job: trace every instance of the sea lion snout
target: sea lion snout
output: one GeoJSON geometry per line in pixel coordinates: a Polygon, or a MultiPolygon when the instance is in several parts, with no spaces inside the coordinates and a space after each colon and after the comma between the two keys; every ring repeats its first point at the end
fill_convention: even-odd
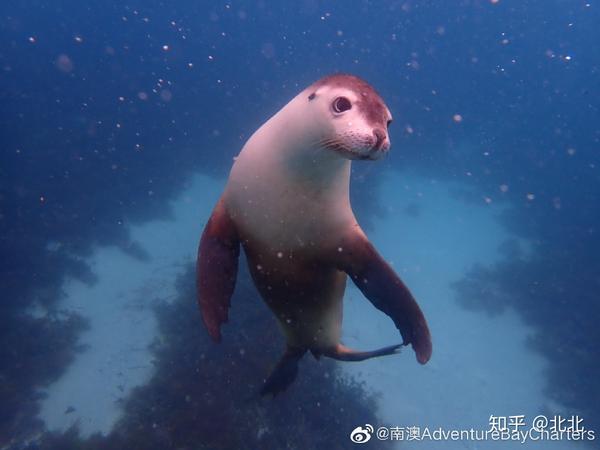
{"type": "Polygon", "coordinates": [[[376,128],[372,131],[375,138],[375,141],[373,145],[373,149],[387,151],[390,145],[387,137],[387,133],[383,129],[379,128],[376,128]]]}

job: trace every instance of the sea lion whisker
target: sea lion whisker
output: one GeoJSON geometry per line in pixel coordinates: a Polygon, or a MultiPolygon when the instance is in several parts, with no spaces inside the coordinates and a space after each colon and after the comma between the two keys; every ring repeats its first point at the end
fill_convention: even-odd
{"type": "Polygon", "coordinates": [[[332,144],[334,141],[335,143],[335,139],[331,138],[324,138],[317,141],[316,140],[316,145],[320,147],[325,147],[332,144]]]}
{"type": "Polygon", "coordinates": [[[352,149],[342,141],[340,139],[336,138],[331,138],[327,139],[323,139],[321,142],[321,146],[327,148],[338,149],[350,152],[352,152],[352,149]]]}

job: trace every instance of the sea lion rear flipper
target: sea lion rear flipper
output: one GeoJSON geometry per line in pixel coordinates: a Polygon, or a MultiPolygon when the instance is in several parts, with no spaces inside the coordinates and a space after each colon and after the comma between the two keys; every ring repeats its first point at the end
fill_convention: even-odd
{"type": "Polygon", "coordinates": [[[344,237],[336,252],[338,267],[349,275],[356,285],[375,307],[385,313],[392,319],[402,335],[404,345],[412,344],[419,362],[424,365],[431,357],[432,349],[430,333],[424,316],[419,306],[407,287],[378,253],[357,224],[355,229],[344,237]]]}
{"type": "Polygon", "coordinates": [[[331,358],[342,361],[363,361],[367,359],[399,353],[402,346],[401,344],[389,346],[370,351],[357,351],[340,344],[338,344],[333,350],[322,353],[331,358]]]}
{"type": "Polygon", "coordinates": [[[217,204],[203,232],[199,247],[196,271],[197,275],[197,290],[198,300],[204,322],[212,338],[217,342],[221,340],[220,325],[228,320],[228,310],[230,306],[230,300],[234,290],[237,274],[240,243],[235,225],[227,212],[221,199],[217,204]]]}
{"type": "Polygon", "coordinates": [[[296,378],[298,371],[298,362],[306,352],[306,349],[290,347],[287,347],[286,351],[266,380],[260,392],[261,397],[267,394],[272,394],[274,397],[288,388],[296,378]]]}

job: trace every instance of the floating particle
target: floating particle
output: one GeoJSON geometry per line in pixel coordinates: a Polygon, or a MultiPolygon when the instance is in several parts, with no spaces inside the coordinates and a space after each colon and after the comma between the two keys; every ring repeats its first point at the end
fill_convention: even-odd
{"type": "Polygon", "coordinates": [[[535,199],[535,195],[532,193],[528,193],[526,196],[527,200],[532,201],[535,199]]]}
{"type": "Polygon", "coordinates": [[[193,68],[193,62],[192,64],[191,62],[187,64],[188,68],[193,68]]]}
{"type": "Polygon", "coordinates": [[[161,99],[165,102],[168,102],[172,100],[172,94],[170,90],[169,89],[165,89],[161,91],[160,95],[161,99]]]}
{"type": "Polygon", "coordinates": [[[208,55],[208,60],[210,61],[214,60],[214,57],[212,55],[208,55]]]}
{"type": "Polygon", "coordinates": [[[490,204],[492,203],[492,199],[489,197],[484,197],[484,200],[486,204],[490,204]]]}
{"type": "Polygon", "coordinates": [[[265,58],[270,59],[274,57],[275,55],[275,48],[273,44],[269,42],[267,42],[262,44],[261,49],[261,53],[265,58]]]}
{"type": "Polygon", "coordinates": [[[37,41],[36,37],[32,36],[31,35],[28,39],[29,42],[32,43],[36,43],[37,41]]]}
{"type": "Polygon", "coordinates": [[[570,156],[574,156],[576,152],[576,149],[574,148],[568,148],[567,150],[567,154],[570,156]]]}
{"type": "Polygon", "coordinates": [[[412,126],[408,124],[405,127],[405,131],[409,134],[413,134],[414,132],[414,130],[412,126]]]}
{"type": "Polygon", "coordinates": [[[142,91],[139,91],[137,95],[139,99],[144,101],[148,99],[148,94],[146,92],[142,91]]]}
{"type": "Polygon", "coordinates": [[[72,60],[65,54],[60,54],[55,61],[55,66],[61,71],[65,73],[68,73],[72,71],[74,67],[72,60]]]}
{"type": "Polygon", "coordinates": [[[278,258],[282,258],[283,257],[283,253],[282,252],[278,252],[277,255],[278,258]]]}
{"type": "Polygon", "coordinates": [[[454,114],[453,116],[453,120],[455,123],[459,123],[463,121],[463,116],[460,114],[454,114]]]}
{"type": "Polygon", "coordinates": [[[508,192],[509,188],[507,184],[503,184],[499,186],[500,191],[504,193],[508,192]]]}
{"type": "Polygon", "coordinates": [[[553,205],[555,209],[560,210],[562,206],[560,197],[554,197],[553,200],[553,205]]]}
{"type": "Polygon", "coordinates": [[[74,39],[77,43],[81,43],[83,42],[83,38],[81,36],[77,35],[76,36],[75,34],[74,39]]]}
{"type": "Polygon", "coordinates": [[[123,96],[119,96],[118,99],[121,103],[122,102],[126,100],[125,99],[123,96]]]}
{"type": "Polygon", "coordinates": [[[169,51],[170,48],[169,45],[165,44],[162,46],[162,50],[165,51],[169,51]]]}
{"type": "Polygon", "coordinates": [[[500,0],[490,0],[490,3],[493,4],[498,4],[500,0]]]}
{"type": "Polygon", "coordinates": [[[573,58],[569,55],[565,55],[567,56],[564,56],[564,60],[569,61],[573,60],[571,59],[573,58]]]}

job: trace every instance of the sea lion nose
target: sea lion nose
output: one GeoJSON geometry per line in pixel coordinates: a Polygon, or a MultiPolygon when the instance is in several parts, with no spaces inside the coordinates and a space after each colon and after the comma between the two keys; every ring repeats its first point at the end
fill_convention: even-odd
{"type": "Polygon", "coordinates": [[[381,149],[386,139],[386,132],[383,130],[379,128],[374,128],[373,133],[376,139],[376,141],[373,147],[378,150],[381,149]]]}

